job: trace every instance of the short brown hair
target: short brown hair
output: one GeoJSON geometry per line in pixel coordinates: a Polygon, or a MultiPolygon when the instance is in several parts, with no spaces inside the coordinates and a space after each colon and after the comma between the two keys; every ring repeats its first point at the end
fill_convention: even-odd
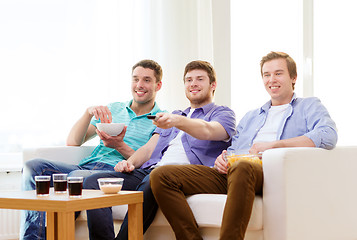
{"type": "Polygon", "coordinates": [[[194,70],[198,69],[206,71],[211,83],[216,82],[216,74],[214,69],[210,63],[205,61],[197,60],[196,61],[192,61],[186,65],[184,72],[184,74],[183,78],[185,82],[185,77],[188,72],[194,70]]]}
{"type": "MultiPolygon", "coordinates": [[[[297,69],[295,61],[287,54],[283,52],[276,52],[272,51],[261,59],[260,64],[261,74],[263,77],[263,71],[262,69],[264,64],[269,61],[276,59],[285,59],[286,61],[289,74],[290,78],[296,78],[297,76],[297,69]]],[[[293,90],[294,88],[295,82],[294,84],[293,82],[293,90]]]]}
{"type": "Polygon", "coordinates": [[[156,82],[160,82],[162,79],[163,72],[161,66],[156,62],[152,60],[144,59],[146,60],[142,60],[135,64],[132,68],[132,73],[136,67],[139,67],[148,68],[154,71],[155,79],[156,77],[156,82]]]}

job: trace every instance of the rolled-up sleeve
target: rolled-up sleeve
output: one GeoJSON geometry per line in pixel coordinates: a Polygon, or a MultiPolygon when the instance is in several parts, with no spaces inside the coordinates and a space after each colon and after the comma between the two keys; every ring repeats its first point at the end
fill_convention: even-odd
{"type": "Polygon", "coordinates": [[[210,121],[215,121],[220,123],[226,131],[230,138],[231,140],[236,133],[236,120],[234,111],[229,108],[224,106],[221,106],[217,108],[212,115],[210,121]]]}
{"type": "Polygon", "coordinates": [[[327,110],[318,98],[311,98],[312,102],[304,108],[305,115],[308,131],[303,135],[309,138],[313,141],[316,147],[327,149],[331,149],[335,147],[337,143],[337,130],[335,122],[331,118],[327,110]]]}

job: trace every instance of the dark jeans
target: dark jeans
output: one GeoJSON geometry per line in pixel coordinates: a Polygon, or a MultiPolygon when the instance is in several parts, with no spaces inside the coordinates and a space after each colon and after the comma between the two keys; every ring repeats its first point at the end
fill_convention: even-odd
{"type": "MultiPolygon", "coordinates": [[[[132,190],[143,191],[144,196],[143,213],[143,231],[145,232],[152,222],[156,214],[158,208],[154,197],[151,190],[149,180],[151,169],[135,169],[132,173],[110,172],[95,174],[89,177],[84,181],[83,185],[85,189],[99,189],[97,179],[104,177],[110,178],[117,177],[125,178],[124,179],[122,190],[132,190]]],[[[121,226],[121,228],[116,238],[115,237],[113,222],[112,208],[103,208],[101,209],[87,210],[87,218],[89,233],[89,238],[92,240],[106,239],[110,240],[117,239],[123,240],[128,238],[128,224],[127,213],[121,226]]]]}
{"type": "MultiPolygon", "coordinates": [[[[23,170],[23,190],[32,190],[36,189],[34,177],[38,175],[51,175],[55,173],[68,173],[68,176],[81,176],[85,178],[90,175],[98,172],[107,171],[113,171],[113,166],[100,162],[95,162],[86,164],[82,166],[68,164],[61,162],[50,161],[43,159],[35,159],[25,163],[23,170]]],[[[45,212],[39,211],[22,211],[20,235],[20,239],[25,240],[46,240],[45,216],[45,212]]],[[[51,181],[51,188],[53,185],[53,181],[51,181]]],[[[78,216],[79,212],[76,212],[76,216],[78,216]]]]}
{"type": "Polygon", "coordinates": [[[202,240],[193,214],[186,200],[186,196],[200,193],[223,194],[227,194],[227,199],[223,215],[220,238],[224,240],[243,240],[250,217],[255,196],[255,194],[262,193],[263,177],[262,165],[245,161],[240,161],[232,165],[229,169],[227,175],[220,174],[216,169],[200,165],[188,165],[180,166],[170,165],[159,167],[151,173],[151,185],[153,193],[157,201],[158,205],[167,219],[175,233],[176,239],[185,240],[202,240]]]}

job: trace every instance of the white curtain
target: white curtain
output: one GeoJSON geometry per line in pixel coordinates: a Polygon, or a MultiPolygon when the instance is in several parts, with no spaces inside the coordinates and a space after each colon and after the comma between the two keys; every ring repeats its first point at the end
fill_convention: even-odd
{"type": "Polygon", "coordinates": [[[121,44],[123,33],[119,30],[124,24],[122,18],[126,16],[131,16],[131,6],[122,1],[77,0],[73,1],[51,0],[19,0],[9,1],[1,0],[0,5],[0,64],[1,68],[0,77],[2,84],[0,99],[2,112],[0,128],[0,152],[20,151],[22,147],[26,147],[42,145],[62,145],[72,125],[83,113],[87,106],[99,104],[105,104],[111,101],[121,101],[129,98],[130,72],[133,61],[128,53],[118,54],[123,48],[121,44]]]}
{"type": "Polygon", "coordinates": [[[138,53],[139,54],[146,52],[148,56],[153,56],[162,65],[164,73],[163,80],[163,87],[158,96],[158,101],[160,106],[171,111],[178,108],[183,108],[189,106],[184,94],[183,81],[183,74],[185,65],[192,60],[203,59],[212,62],[213,58],[212,44],[211,7],[210,1],[175,0],[167,1],[163,0],[141,1],[136,1],[137,6],[146,6],[146,13],[147,18],[143,18],[136,29],[144,29],[140,37],[140,32],[137,33],[136,44],[142,47],[138,53]],[[146,4],[141,3],[146,2],[146,4]]]}
{"type": "Polygon", "coordinates": [[[185,65],[189,62],[195,60],[202,60],[209,61],[214,67],[217,73],[218,84],[218,88],[216,92],[215,101],[219,104],[230,105],[230,6],[230,0],[159,0],[143,1],[137,0],[136,5],[147,7],[148,19],[143,19],[142,26],[150,32],[144,32],[146,35],[139,39],[139,45],[143,43],[142,38],[151,43],[145,45],[141,52],[147,51],[149,55],[156,56],[164,69],[163,88],[159,94],[158,101],[162,107],[169,110],[180,109],[184,108],[188,106],[188,102],[184,94],[183,81],[183,74],[185,65]]]}
{"type": "MultiPolygon", "coordinates": [[[[189,106],[183,91],[183,73],[185,65],[190,61],[200,59],[211,62],[216,68],[218,76],[230,76],[230,59],[216,62],[214,58],[221,57],[229,46],[229,37],[222,35],[222,29],[214,24],[230,17],[222,12],[222,7],[229,8],[229,0],[222,1],[223,5],[219,4],[220,0],[136,0],[132,1],[112,0],[75,0],[71,1],[55,0],[0,0],[0,64],[1,68],[0,77],[2,84],[0,98],[2,113],[0,128],[0,152],[18,152],[24,147],[44,145],[63,145],[70,129],[88,106],[103,104],[115,101],[124,101],[131,98],[130,85],[132,65],[142,59],[155,59],[164,69],[163,86],[158,95],[158,102],[161,107],[170,111],[189,106]]],[[[228,95],[218,90],[216,94],[217,102],[228,95]]]]}

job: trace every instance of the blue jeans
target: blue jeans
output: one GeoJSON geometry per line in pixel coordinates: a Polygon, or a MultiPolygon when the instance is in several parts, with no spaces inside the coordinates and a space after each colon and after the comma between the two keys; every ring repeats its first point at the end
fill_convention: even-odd
{"type": "MultiPolygon", "coordinates": [[[[124,178],[122,190],[132,190],[143,191],[144,196],[143,213],[143,231],[145,232],[152,222],[156,214],[158,208],[150,187],[149,175],[152,169],[135,169],[132,173],[111,172],[99,173],[89,176],[84,182],[84,188],[89,189],[99,189],[97,179],[103,177],[119,177],[124,178]]],[[[87,217],[89,232],[89,238],[92,240],[103,239],[113,240],[115,236],[113,223],[112,208],[103,208],[101,209],[87,210],[87,217]]],[[[128,239],[128,226],[127,215],[126,215],[118,235],[116,238],[121,240],[128,239]]]]}
{"type": "MultiPolygon", "coordinates": [[[[104,163],[98,162],[90,163],[83,166],[73,165],[68,164],[60,162],[55,162],[42,159],[35,159],[25,163],[23,170],[23,181],[22,186],[23,190],[32,190],[36,189],[35,184],[34,176],[41,175],[51,175],[55,173],[66,173],[70,176],[83,176],[84,178],[90,175],[99,171],[113,171],[113,166],[104,163]]],[[[45,212],[33,211],[22,211],[21,222],[20,239],[27,240],[39,240],[46,239],[45,216],[45,212]]],[[[51,187],[53,186],[53,182],[51,180],[51,187]]]]}

